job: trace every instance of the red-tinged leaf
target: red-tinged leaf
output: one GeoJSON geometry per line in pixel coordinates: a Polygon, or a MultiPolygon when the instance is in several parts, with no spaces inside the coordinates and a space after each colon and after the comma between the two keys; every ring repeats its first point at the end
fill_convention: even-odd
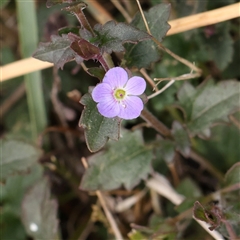
{"type": "Polygon", "coordinates": [[[72,42],[71,46],[70,44],[71,49],[75,51],[79,56],[85,60],[96,59],[98,59],[100,55],[100,49],[97,47],[93,45],[87,41],[83,39],[81,39],[76,42],[72,42]]]}

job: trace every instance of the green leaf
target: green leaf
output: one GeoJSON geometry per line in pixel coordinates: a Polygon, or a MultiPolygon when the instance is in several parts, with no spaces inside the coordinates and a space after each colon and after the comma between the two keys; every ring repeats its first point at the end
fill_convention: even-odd
{"type": "Polygon", "coordinates": [[[95,25],[94,30],[97,36],[92,39],[92,43],[93,42],[99,46],[104,52],[111,53],[112,51],[117,52],[125,51],[124,50],[123,43],[130,42],[136,43],[143,40],[151,38],[150,37],[150,35],[145,32],[135,28],[135,27],[129,25],[124,23],[117,23],[113,21],[110,21],[103,25],[99,24],[95,25]]]}
{"type": "Polygon", "coordinates": [[[148,239],[140,232],[135,230],[131,232],[128,234],[128,236],[130,240],[141,240],[139,239],[143,240],[148,239]]]}
{"type": "Polygon", "coordinates": [[[5,139],[3,140],[2,141],[2,159],[0,164],[1,168],[1,179],[5,179],[11,175],[19,173],[26,173],[32,165],[34,165],[38,160],[41,154],[41,151],[36,147],[30,144],[23,141],[12,139],[5,139]]]}
{"type": "Polygon", "coordinates": [[[218,125],[211,129],[211,138],[206,141],[197,137],[194,142],[194,147],[198,152],[199,154],[203,156],[207,159],[211,159],[211,163],[221,172],[225,172],[232,166],[239,161],[240,157],[239,144],[239,129],[234,125],[222,125],[218,125]]]}
{"type": "Polygon", "coordinates": [[[225,186],[230,186],[237,183],[238,185],[240,182],[240,162],[238,162],[234,164],[228,171],[225,176],[224,183],[225,186]]]}
{"type": "Polygon", "coordinates": [[[68,37],[67,35],[58,36],[56,35],[52,35],[51,38],[51,42],[45,43],[40,43],[38,48],[33,55],[34,58],[52,63],[54,63],[57,68],[63,68],[64,64],[74,59],[76,55],[76,53],[70,48],[71,42],[68,37]]]}
{"type": "Polygon", "coordinates": [[[224,22],[213,26],[208,26],[200,30],[200,34],[196,35],[196,39],[200,48],[199,52],[202,57],[206,59],[203,60],[207,61],[211,60],[214,61],[218,68],[221,70],[225,69],[231,61],[233,57],[233,42],[232,38],[230,34],[230,25],[228,22],[224,22]]]}
{"type": "Polygon", "coordinates": [[[220,213],[219,209],[215,207],[216,206],[209,204],[205,209],[197,200],[194,204],[193,210],[193,214],[196,219],[206,222],[210,224],[211,224],[210,230],[213,230],[220,226],[221,222],[222,216],[220,213]]]}
{"type": "Polygon", "coordinates": [[[190,140],[188,134],[181,124],[179,122],[175,121],[174,120],[172,127],[172,131],[171,131],[175,141],[176,146],[176,150],[177,150],[181,153],[186,157],[189,155],[190,151],[190,140]]]}
{"type": "Polygon", "coordinates": [[[1,2],[0,9],[2,9],[8,5],[10,1],[11,0],[2,0],[1,2]]]}
{"type": "Polygon", "coordinates": [[[189,83],[185,83],[180,90],[178,94],[179,101],[181,106],[185,111],[187,118],[187,127],[191,134],[196,134],[200,133],[210,127],[213,123],[218,121],[227,120],[227,116],[235,111],[239,106],[239,99],[240,95],[239,93],[240,83],[236,81],[232,80],[222,81],[214,85],[212,81],[210,81],[206,84],[197,89],[192,88],[189,83]],[[191,89],[189,93],[187,89],[191,89]],[[187,92],[186,96],[183,95],[187,92]]]}
{"type": "Polygon", "coordinates": [[[173,141],[166,139],[158,141],[158,147],[156,149],[156,155],[163,159],[167,164],[171,164],[169,163],[173,162],[175,154],[175,143],[173,141]]]}
{"type": "Polygon", "coordinates": [[[193,179],[189,178],[184,178],[177,187],[176,191],[186,197],[185,198],[183,202],[175,208],[179,213],[183,212],[191,208],[196,200],[199,200],[202,195],[201,191],[199,187],[193,179]]]}
{"type": "Polygon", "coordinates": [[[60,29],[58,29],[58,33],[60,36],[63,35],[67,35],[68,33],[72,33],[78,35],[79,35],[80,27],[64,27],[60,29]]]}
{"type": "Polygon", "coordinates": [[[196,201],[194,205],[193,212],[194,217],[199,220],[206,222],[208,222],[208,219],[205,214],[205,210],[203,206],[197,201],[196,201]]]}
{"type": "Polygon", "coordinates": [[[83,177],[81,184],[81,189],[94,190],[108,190],[115,189],[119,187],[123,184],[127,189],[130,189],[137,185],[141,179],[146,178],[148,173],[152,170],[150,165],[153,155],[150,147],[144,146],[142,138],[142,135],[140,131],[131,132],[126,130],[122,130],[122,136],[118,142],[112,141],[108,145],[106,150],[98,153],[89,158],[89,167],[83,177]]]}
{"type": "Polygon", "coordinates": [[[1,218],[1,239],[14,239],[19,240],[26,239],[26,233],[23,226],[20,218],[21,206],[22,200],[27,189],[32,186],[42,177],[43,173],[43,169],[41,165],[36,164],[31,168],[30,168],[27,174],[23,175],[10,176],[6,179],[6,183],[1,188],[0,200],[2,208],[1,215],[0,220],[1,218]]]}
{"type": "Polygon", "coordinates": [[[161,52],[155,43],[151,40],[146,40],[146,41],[138,43],[139,44],[135,45],[128,43],[124,45],[126,49],[126,52],[124,56],[123,64],[130,68],[132,67],[143,68],[147,68],[149,67],[151,63],[156,62],[160,60],[161,52]]]}
{"type": "Polygon", "coordinates": [[[107,118],[103,116],[99,113],[96,105],[97,105],[93,100],[90,94],[89,93],[84,95],[81,99],[80,103],[82,103],[85,107],[80,119],[79,126],[84,128],[86,142],[88,147],[91,152],[95,152],[99,150],[106,144],[109,139],[117,140],[119,139],[120,125],[120,119],[116,117],[114,118],[107,118]]]}
{"type": "Polygon", "coordinates": [[[87,72],[92,76],[98,78],[100,80],[102,80],[103,79],[106,72],[105,72],[103,68],[95,67],[91,67],[93,68],[88,68],[87,72]]]}
{"type": "MultiPolygon", "coordinates": [[[[157,62],[160,58],[160,51],[156,44],[152,40],[148,40],[137,44],[138,45],[128,44],[125,45],[126,51],[124,58],[124,62],[126,66],[131,67],[135,66],[139,68],[146,68],[153,62],[157,62]]],[[[170,13],[170,4],[160,4],[150,8],[149,12],[143,12],[146,18],[152,35],[160,42],[162,42],[163,38],[166,34],[170,27],[171,26],[167,23],[170,13]]],[[[146,28],[141,16],[139,12],[134,18],[131,24],[136,27],[146,32],[146,28]]]]}
{"type": "Polygon", "coordinates": [[[57,202],[50,198],[50,186],[46,178],[43,178],[38,182],[26,193],[22,203],[22,220],[26,230],[29,235],[30,236],[37,240],[44,239],[57,239],[58,231],[57,208],[57,202]]]}

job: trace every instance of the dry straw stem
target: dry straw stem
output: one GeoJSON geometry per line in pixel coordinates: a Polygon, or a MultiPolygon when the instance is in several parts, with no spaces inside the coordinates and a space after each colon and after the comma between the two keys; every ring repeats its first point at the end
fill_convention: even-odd
{"type": "MultiPolygon", "coordinates": [[[[198,14],[191,16],[169,21],[171,28],[167,34],[170,35],[178,33],[183,32],[196,28],[218,23],[235,18],[240,17],[240,3],[236,3],[228,6],[198,14]]],[[[47,62],[43,62],[32,58],[25,59],[8,64],[0,68],[0,73],[1,81],[3,81],[16,77],[35,71],[47,68],[53,66],[53,64],[47,62]]],[[[111,18],[109,14],[108,14],[107,18],[102,19],[101,17],[98,22],[104,23],[105,20],[110,20],[111,18]]],[[[99,11],[99,4],[96,3],[96,1],[90,1],[92,5],[94,5],[99,11]]],[[[93,9],[93,6],[89,6],[93,9]]]]}
{"type": "MultiPolygon", "coordinates": [[[[116,239],[120,240],[125,239],[122,236],[122,235],[112,214],[108,208],[107,204],[106,203],[105,199],[101,191],[97,190],[99,191],[96,191],[96,194],[104,211],[110,225],[112,229],[116,239]]],[[[86,160],[87,159],[83,157],[82,159],[81,159],[85,169],[89,168],[88,167],[88,164],[86,160]]]]}

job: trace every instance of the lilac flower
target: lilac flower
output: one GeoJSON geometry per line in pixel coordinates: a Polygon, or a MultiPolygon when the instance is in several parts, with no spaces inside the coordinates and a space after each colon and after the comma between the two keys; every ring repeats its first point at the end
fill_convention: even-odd
{"type": "Polygon", "coordinates": [[[144,92],[146,87],[146,83],[144,79],[140,77],[135,76],[129,79],[127,73],[122,67],[116,67],[109,70],[105,75],[102,83],[98,84],[93,90],[92,95],[94,101],[98,103],[97,106],[99,113],[105,117],[112,118],[117,116],[123,119],[132,119],[136,118],[140,115],[144,105],[142,101],[138,96],[144,92]]]}

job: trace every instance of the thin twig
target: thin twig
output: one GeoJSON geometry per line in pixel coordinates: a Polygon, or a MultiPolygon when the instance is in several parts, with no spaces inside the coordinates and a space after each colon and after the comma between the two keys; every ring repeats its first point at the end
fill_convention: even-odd
{"type": "Polygon", "coordinates": [[[172,78],[173,77],[163,78],[154,78],[154,81],[160,81],[156,84],[157,86],[160,82],[165,81],[169,81],[174,79],[175,81],[186,80],[193,78],[199,77],[200,75],[200,73],[187,73],[189,74],[184,74],[180,76],[172,78]]]}
{"type": "Polygon", "coordinates": [[[139,70],[141,71],[140,72],[151,86],[152,86],[154,90],[158,90],[157,86],[150,76],[149,76],[144,68],[143,68],[139,70]]]}
{"type": "Polygon", "coordinates": [[[229,118],[234,125],[239,129],[240,129],[240,122],[233,116],[235,115],[230,115],[229,118]]]}
{"type": "Polygon", "coordinates": [[[166,52],[171,56],[180,62],[187,66],[192,70],[197,71],[195,72],[200,73],[203,71],[194,65],[196,64],[194,64],[183,58],[174,53],[170,50],[162,45],[156,38],[152,37],[152,39],[158,46],[160,48],[166,52]]]}
{"type": "Polygon", "coordinates": [[[148,96],[148,99],[150,99],[162,93],[163,92],[172,85],[175,81],[175,79],[172,80],[166,84],[163,88],[156,92],[148,96]]]}
{"type": "Polygon", "coordinates": [[[79,240],[83,240],[87,239],[87,238],[91,232],[94,226],[94,224],[91,219],[90,219],[87,224],[85,228],[82,232],[78,239],[79,240]]]}
{"type": "Polygon", "coordinates": [[[191,150],[189,156],[191,158],[195,161],[197,162],[211,173],[221,182],[223,181],[223,177],[224,177],[222,173],[217,170],[213,165],[211,165],[209,161],[196,153],[195,151],[191,150]]]}
{"type": "Polygon", "coordinates": [[[141,118],[143,119],[153,127],[151,128],[153,128],[163,136],[171,138],[171,131],[161,122],[150,112],[145,108],[144,108],[141,113],[141,118]]]}
{"type": "Polygon", "coordinates": [[[144,14],[140,3],[139,0],[136,0],[139,10],[141,14],[143,20],[148,33],[151,35],[151,30],[150,32],[149,26],[146,19],[144,14]]]}
{"type": "MultiPolygon", "coordinates": [[[[109,222],[114,233],[116,239],[118,240],[122,240],[123,238],[121,233],[113,216],[108,208],[108,207],[104,198],[103,193],[102,195],[101,191],[96,191],[96,194],[98,197],[102,207],[109,222]]],[[[83,164],[86,170],[88,167],[88,165],[86,160],[84,157],[81,159],[83,164]]]]}
{"type": "Polygon", "coordinates": [[[21,85],[17,87],[13,93],[1,104],[0,109],[1,109],[0,114],[0,118],[4,118],[3,117],[12,106],[20,100],[18,99],[20,99],[24,96],[25,92],[25,85],[23,82],[21,85]]]}
{"type": "MultiPolygon", "coordinates": [[[[193,64],[187,60],[181,57],[174,53],[170,50],[162,45],[156,38],[152,36],[152,40],[157,44],[157,46],[166,52],[175,59],[187,66],[191,69],[191,73],[190,74],[185,74],[181,76],[174,78],[176,81],[177,80],[182,80],[191,79],[197,77],[199,77],[201,74],[202,70],[198,68],[193,64]],[[192,73],[193,69],[194,70],[198,73],[194,74],[192,73]]],[[[155,85],[157,85],[163,80],[172,80],[168,85],[166,85],[166,88],[162,88],[161,90],[156,93],[151,95],[149,99],[154,97],[166,90],[168,87],[172,85],[175,81],[173,81],[172,78],[156,78],[153,80],[159,80],[159,83],[155,85]]],[[[136,0],[146,28],[149,34],[151,35],[151,30],[150,32],[149,26],[146,19],[141,6],[138,0],[136,0]]]]}
{"type": "Polygon", "coordinates": [[[112,0],[111,1],[114,5],[124,17],[128,23],[130,23],[132,19],[130,15],[128,13],[119,2],[120,1],[112,0]]]}

